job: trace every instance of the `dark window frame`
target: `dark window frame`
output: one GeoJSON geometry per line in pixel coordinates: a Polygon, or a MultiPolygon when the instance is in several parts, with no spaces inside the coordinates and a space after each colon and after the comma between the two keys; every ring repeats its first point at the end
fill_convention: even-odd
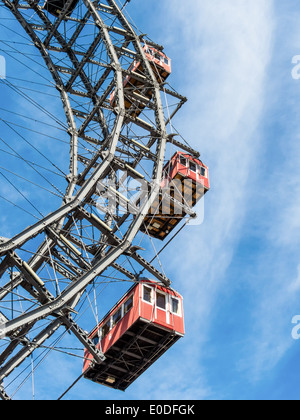
{"type": "Polygon", "coordinates": [[[167,302],[167,297],[163,292],[157,291],[156,294],[156,305],[159,309],[164,310],[166,310],[167,302]],[[160,304],[159,299],[160,298],[162,298],[164,302],[163,306],[160,304]]]}
{"type": "Polygon", "coordinates": [[[143,287],[143,301],[148,302],[146,303],[152,304],[153,302],[153,288],[149,286],[145,285],[143,287]],[[146,294],[144,293],[147,291],[148,291],[150,300],[148,299],[147,298],[146,294]]]}

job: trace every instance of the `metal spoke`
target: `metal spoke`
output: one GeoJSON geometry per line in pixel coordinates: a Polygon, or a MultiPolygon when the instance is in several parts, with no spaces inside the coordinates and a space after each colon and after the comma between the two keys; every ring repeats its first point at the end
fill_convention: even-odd
{"type": "MultiPolygon", "coordinates": [[[[18,1],[0,0],[1,4],[19,24],[22,42],[33,46],[40,55],[42,69],[48,69],[51,81],[37,82],[30,92],[15,87],[15,80],[7,81],[13,90],[51,120],[53,124],[69,137],[69,158],[65,192],[60,193],[60,188],[50,182],[45,175],[41,175],[52,188],[51,192],[42,186],[43,190],[53,194],[53,188],[61,199],[60,205],[45,216],[39,210],[39,220],[10,238],[0,238],[0,337],[3,341],[0,357],[0,398],[10,399],[4,387],[12,373],[27,362],[33,370],[35,352],[45,347],[44,343],[60,330],[69,331],[93,356],[98,364],[105,358],[80,325],[82,308],[88,293],[94,297],[86,300],[96,302],[95,285],[105,285],[117,273],[123,282],[139,282],[139,273],[146,271],[167,287],[172,283],[162,269],[158,269],[142,255],[140,244],[144,220],[159,195],[168,148],[173,145],[199,158],[199,153],[184,142],[174,138],[172,120],[187,99],[159,80],[156,69],[150,64],[145,52],[145,46],[151,46],[162,52],[163,47],[137,33],[124,14],[125,0],[123,7],[114,0],[93,1],[89,0],[67,0],[57,17],[47,10],[47,2],[35,0],[18,1]],[[37,89],[41,91],[50,87],[61,102],[64,117],[59,118],[33,98],[37,89]],[[132,60],[139,60],[144,72],[131,71],[132,60]],[[134,183],[134,188],[125,195],[121,187],[134,183]],[[172,99],[173,111],[169,110],[167,97],[172,99]],[[127,87],[124,83],[125,77],[131,79],[127,87]]],[[[17,151],[9,150],[7,154],[22,161],[40,174],[44,167],[17,151]]],[[[2,121],[10,127],[14,135],[19,135],[21,127],[3,117],[2,121]]],[[[192,218],[195,214],[188,205],[177,203],[192,218]]],[[[52,174],[65,175],[64,170],[53,164],[52,174]]],[[[125,351],[130,354],[132,345],[140,346],[134,339],[125,351]]],[[[52,128],[48,120],[39,122],[47,129],[52,128]]],[[[142,358],[148,350],[138,347],[142,358]]],[[[54,133],[53,139],[65,141],[54,133]]],[[[30,142],[31,129],[25,138],[30,142]]],[[[27,180],[20,173],[19,180],[27,180]]],[[[34,119],[31,114],[23,118],[34,119]]],[[[17,110],[10,118],[17,117],[17,110]]],[[[32,182],[38,189],[40,184],[32,182]]]]}

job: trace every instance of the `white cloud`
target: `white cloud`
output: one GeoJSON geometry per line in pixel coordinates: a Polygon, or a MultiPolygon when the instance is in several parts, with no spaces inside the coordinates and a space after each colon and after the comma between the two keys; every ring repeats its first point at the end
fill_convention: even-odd
{"type": "MultiPolygon", "coordinates": [[[[177,241],[172,252],[174,284],[185,296],[185,313],[188,327],[186,341],[180,352],[184,355],[183,372],[173,384],[173,396],[178,389],[190,398],[212,397],[214,393],[206,383],[203,364],[204,345],[209,336],[212,318],[215,314],[217,298],[223,294],[227,287],[235,287],[225,283],[225,272],[230,263],[241,232],[240,227],[243,222],[249,196],[255,189],[251,181],[251,170],[255,157],[259,152],[259,126],[264,100],[264,83],[272,49],[273,14],[272,0],[238,1],[206,0],[186,3],[174,0],[169,11],[169,45],[176,45],[173,66],[174,74],[181,75],[182,88],[189,98],[189,102],[183,110],[176,126],[192,145],[201,150],[203,160],[210,167],[211,189],[206,198],[206,216],[203,226],[187,229],[177,241]],[[179,62],[183,62],[182,68],[175,70],[179,62]]],[[[176,353],[169,368],[176,363],[176,353]]]]}
{"type": "MultiPolygon", "coordinates": [[[[190,92],[190,104],[185,108],[184,121],[181,121],[181,131],[203,152],[202,157],[210,168],[211,182],[211,190],[206,197],[206,219],[202,227],[186,233],[185,239],[192,238],[186,245],[188,258],[184,265],[184,271],[200,266],[203,277],[210,277],[214,283],[223,274],[230,259],[235,242],[240,236],[239,226],[243,219],[244,213],[251,188],[252,164],[260,149],[258,128],[264,103],[264,83],[271,53],[272,17],[272,1],[231,1],[209,0],[195,3],[187,7],[180,2],[174,1],[174,12],[180,16],[179,20],[186,25],[187,30],[183,35],[182,45],[193,45],[193,52],[188,47],[185,56],[193,56],[193,67],[185,77],[189,82],[186,89],[190,92]],[[201,69],[199,78],[193,77],[195,69],[201,69]]],[[[174,25],[179,24],[174,19],[174,25]]]]}
{"type": "Polygon", "coordinates": [[[299,83],[291,78],[291,58],[298,52],[299,42],[298,12],[286,6],[278,21],[272,68],[272,80],[268,80],[269,93],[267,110],[269,130],[266,142],[265,169],[260,172],[265,178],[262,182],[260,190],[256,196],[258,207],[255,211],[258,219],[256,238],[264,245],[257,256],[249,282],[255,295],[255,301],[252,305],[251,329],[245,339],[244,358],[239,365],[254,381],[261,380],[267,371],[272,371],[295,344],[291,337],[292,326],[291,321],[294,316],[300,313],[300,286],[299,265],[300,225],[299,221],[300,207],[300,191],[299,172],[300,158],[299,135],[299,83]]]}

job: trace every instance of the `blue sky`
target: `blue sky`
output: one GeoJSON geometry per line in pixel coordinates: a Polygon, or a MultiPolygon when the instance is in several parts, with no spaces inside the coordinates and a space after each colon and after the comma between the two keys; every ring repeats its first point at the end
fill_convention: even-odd
{"type": "MultiPolygon", "coordinates": [[[[182,2],[178,0],[132,0],[127,9],[139,28],[157,42],[164,45],[167,53],[173,60],[172,86],[190,99],[176,119],[176,127],[202,155],[203,160],[210,168],[212,187],[205,200],[205,219],[203,225],[187,227],[161,258],[166,271],[174,286],[185,298],[186,336],[123,394],[82,380],[66,395],[69,399],[299,399],[300,342],[292,339],[292,318],[300,313],[300,105],[300,81],[292,78],[292,58],[300,53],[300,10],[297,0],[282,2],[275,0],[207,0],[182,2]]],[[[49,389],[49,376],[62,375],[69,385],[81,372],[81,362],[55,354],[43,368],[45,373],[39,384],[39,399],[57,398],[64,389],[58,381],[49,389]]]]}

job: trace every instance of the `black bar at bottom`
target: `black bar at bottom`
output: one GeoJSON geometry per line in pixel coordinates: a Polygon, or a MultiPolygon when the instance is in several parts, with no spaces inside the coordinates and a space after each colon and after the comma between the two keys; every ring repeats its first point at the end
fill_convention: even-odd
{"type": "Polygon", "coordinates": [[[203,409],[200,412],[200,407],[201,401],[171,401],[167,400],[161,401],[138,401],[134,400],[108,401],[96,401],[97,416],[119,416],[133,419],[148,415],[149,416],[173,415],[180,416],[199,416],[203,409]]]}

